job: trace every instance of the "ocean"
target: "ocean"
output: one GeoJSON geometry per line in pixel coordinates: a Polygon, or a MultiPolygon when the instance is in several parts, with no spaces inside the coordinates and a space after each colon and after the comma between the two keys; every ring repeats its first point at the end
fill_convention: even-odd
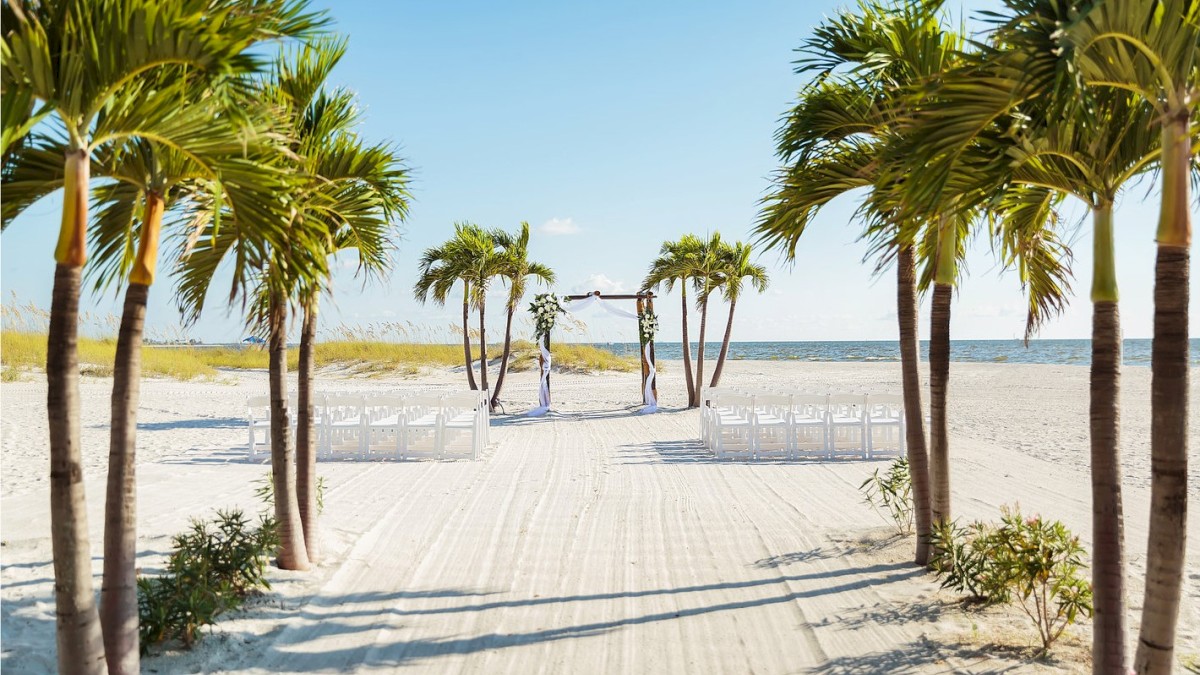
{"type": "MultiPolygon", "coordinates": [[[[804,342],[731,342],[729,359],[808,361],[821,362],[894,362],[899,360],[899,347],[896,341],[808,341],[804,342]]],[[[951,340],[951,360],[956,362],[1085,365],[1090,363],[1091,340],[1048,340],[1032,340],[1027,347],[1021,340],[951,340]]],[[[1123,346],[1123,364],[1131,366],[1149,366],[1151,358],[1151,339],[1125,339],[1123,346]]],[[[655,342],[656,358],[664,360],[681,360],[681,342],[655,342]]],[[[596,343],[598,347],[609,349],[620,354],[638,354],[638,343],[596,343]]],[[[1190,344],[1190,363],[1200,366],[1200,339],[1191,339],[1190,344]]],[[[721,345],[719,341],[706,343],[706,360],[717,358],[721,345]]],[[[928,341],[921,341],[922,361],[928,360],[928,341]]],[[[696,355],[697,343],[692,343],[692,355],[696,355]]]]}

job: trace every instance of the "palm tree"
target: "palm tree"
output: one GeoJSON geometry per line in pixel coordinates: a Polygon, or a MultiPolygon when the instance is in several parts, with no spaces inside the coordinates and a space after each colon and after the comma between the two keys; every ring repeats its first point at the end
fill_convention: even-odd
{"type": "MultiPolygon", "coordinates": [[[[414,286],[414,297],[423,304],[431,298],[438,305],[444,305],[453,286],[460,281],[463,285],[462,325],[465,363],[469,385],[472,390],[478,390],[473,368],[469,329],[470,309],[472,305],[478,306],[480,293],[477,284],[482,266],[479,261],[494,255],[495,242],[491,235],[479,226],[471,223],[455,223],[455,236],[441,245],[426,249],[422,255],[418,280],[414,286]]],[[[486,361],[482,369],[486,371],[486,361]]]]}
{"type": "MultiPolygon", "coordinates": [[[[358,268],[368,279],[385,275],[391,269],[391,253],[395,246],[395,225],[407,216],[409,175],[395,149],[387,145],[368,145],[352,131],[359,120],[354,93],[339,89],[328,91],[324,84],[345,52],[346,42],[340,39],[319,42],[286,60],[279,84],[285,109],[292,111],[294,150],[302,159],[304,175],[309,177],[309,185],[302,193],[301,212],[326,230],[325,250],[326,256],[353,249],[358,257],[358,268]]],[[[314,347],[317,330],[320,293],[328,290],[328,278],[317,276],[312,284],[297,287],[297,302],[302,314],[297,383],[296,476],[297,503],[309,562],[317,562],[320,557],[317,498],[316,453],[313,413],[314,347]]]]}
{"type": "Polygon", "coordinates": [[[688,311],[687,286],[692,277],[696,265],[697,255],[702,245],[700,239],[694,235],[686,234],[677,241],[667,241],[662,244],[659,255],[652,263],[641,285],[643,290],[657,290],[661,285],[668,293],[678,281],[681,294],[682,344],[682,353],[689,405],[697,397],[697,387],[693,377],[687,315],[688,311]]]}
{"type": "Polygon", "coordinates": [[[695,258],[696,264],[692,272],[693,287],[697,294],[696,304],[700,314],[700,328],[699,332],[695,382],[698,389],[690,402],[690,407],[697,407],[701,404],[699,389],[703,382],[703,367],[705,358],[706,329],[708,305],[712,293],[725,284],[722,250],[727,246],[721,239],[719,232],[713,232],[707,240],[702,242],[695,258]]]}
{"type": "MultiPolygon", "coordinates": [[[[48,406],[51,437],[51,488],[60,671],[97,672],[105,668],[104,639],[116,640],[108,666],[114,672],[137,672],[137,652],[128,650],[129,630],[123,629],[102,636],[91,584],[87,529],[79,455],[79,406],[76,337],[81,271],[86,261],[87,217],[90,159],[97,148],[119,139],[151,138],[188,148],[190,135],[203,130],[177,127],[185,88],[152,88],[155,72],[187,66],[197,79],[233,75],[255,69],[258,61],[243,54],[256,40],[281,35],[300,35],[312,31],[318,22],[303,10],[306,3],[281,0],[244,7],[234,0],[215,2],[164,2],[160,0],[77,0],[59,3],[3,4],[4,38],[0,85],[13,102],[5,105],[5,115],[16,112],[17,118],[4,121],[5,175],[15,169],[29,132],[46,123],[67,139],[62,165],[64,208],[58,245],[47,354],[48,406]]],[[[22,209],[5,204],[5,225],[22,209]]]]}
{"type": "Polygon", "coordinates": [[[532,277],[548,286],[555,282],[555,274],[548,266],[528,259],[528,247],[530,236],[530,228],[527,222],[522,222],[516,236],[506,235],[498,239],[504,258],[502,275],[510,285],[506,305],[506,321],[503,354],[490,404],[493,409],[499,404],[501,391],[508,368],[511,351],[512,325],[514,314],[525,293],[528,278],[532,277]]]}
{"type": "Polygon", "coordinates": [[[748,279],[754,288],[760,293],[765,291],[769,283],[769,278],[765,267],[750,261],[752,246],[741,242],[723,246],[720,256],[723,264],[722,276],[724,283],[721,287],[722,295],[729,304],[729,314],[722,344],[710,386],[714,388],[718,386],[728,353],[731,337],[735,308],[742,291],[744,280],[748,279]]]}
{"type": "MultiPolygon", "coordinates": [[[[794,260],[799,239],[823,207],[836,197],[857,189],[884,190],[880,185],[880,164],[896,132],[895,101],[904,87],[945,70],[960,45],[960,38],[943,30],[934,17],[924,13],[859,4],[860,16],[847,12],[820,26],[801,48],[806,57],[798,63],[798,74],[819,73],[814,81],[801,90],[797,104],[788,112],[783,126],[776,135],[778,155],[785,165],[778,175],[755,230],[767,248],[780,248],[787,259],[794,260]],[[842,75],[833,71],[864,62],[869,54],[879,62],[887,55],[887,67],[869,71],[875,77],[861,77],[862,69],[842,75]]],[[[915,561],[922,565],[928,564],[931,520],[928,460],[920,393],[915,237],[897,220],[895,210],[885,207],[883,199],[865,202],[861,214],[869,225],[866,232],[875,242],[872,250],[881,252],[880,269],[896,255],[900,354],[906,421],[906,445],[913,492],[917,539],[915,561]]]]}
{"type": "MultiPolygon", "coordinates": [[[[1077,67],[1082,79],[1093,87],[1113,87],[1129,91],[1153,108],[1161,136],[1162,201],[1156,240],[1154,339],[1152,348],[1151,509],[1143,615],[1134,667],[1139,672],[1170,672],[1174,663],[1174,646],[1185,567],[1188,459],[1188,327],[1190,238],[1189,178],[1193,173],[1193,145],[1197,132],[1192,123],[1200,88],[1200,4],[1186,0],[1131,0],[1090,4],[1057,35],[1060,49],[1052,54],[1077,67]]],[[[1053,20],[1053,15],[1040,2],[1031,12],[1028,0],[1011,8],[1053,20]]]]}

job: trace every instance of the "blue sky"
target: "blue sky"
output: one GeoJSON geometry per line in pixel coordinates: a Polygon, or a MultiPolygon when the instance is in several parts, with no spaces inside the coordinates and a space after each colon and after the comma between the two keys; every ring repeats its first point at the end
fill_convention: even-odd
{"type": "MultiPolygon", "coordinates": [[[[458,319],[458,309],[416,305],[410,295],[420,251],[449,237],[455,220],[513,229],[524,219],[534,227],[531,256],[558,271],[557,292],[634,291],[663,239],[718,230],[728,239],[746,239],[775,164],[772,134],[803,80],[792,72],[793,50],[818,22],[842,4],[822,1],[688,2],[379,2],[359,0],[325,4],[351,43],[332,80],[357,92],[365,113],[364,136],[398,142],[414,173],[414,201],[390,282],[365,287],[353,277],[353,261],[342,261],[322,317],[325,327],[405,321],[439,330],[458,319]]],[[[761,256],[773,275],[769,292],[740,302],[734,340],[847,340],[896,338],[894,273],[874,278],[852,216],[858,200],[850,195],[831,204],[806,235],[793,265],[783,265],[772,251],[761,256]]],[[[1125,337],[1150,337],[1157,192],[1146,185],[1126,193],[1116,212],[1121,309],[1125,337]]],[[[954,307],[952,335],[959,339],[1019,338],[1024,326],[1023,299],[1014,274],[1001,275],[986,241],[977,241],[954,307]]],[[[48,307],[60,201],[52,198],[32,207],[0,239],[0,285],[5,293],[48,307]]],[[[1042,338],[1080,338],[1089,336],[1090,232],[1085,221],[1074,233],[1077,280],[1071,309],[1042,332],[1042,338]]],[[[209,342],[235,341],[244,335],[238,313],[228,314],[215,296],[206,314],[188,333],[209,342]]],[[[585,315],[590,340],[636,341],[636,326],[594,310],[585,315]]],[[[163,335],[178,323],[165,277],[153,288],[147,324],[163,335]]],[[[679,340],[679,296],[659,300],[663,340],[679,340]]],[[[111,295],[86,297],[92,311],[119,313],[121,303],[111,295]]],[[[490,339],[501,337],[500,289],[489,313],[490,339]]],[[[715,333],[724,323],[724,307],[711,311],[715,333]]],[[[1073,207],[1067,213],[1077,225],[1084,211],[1073,207]]],[[[965,2],[968,12],[994,3],[965,2]]]]}

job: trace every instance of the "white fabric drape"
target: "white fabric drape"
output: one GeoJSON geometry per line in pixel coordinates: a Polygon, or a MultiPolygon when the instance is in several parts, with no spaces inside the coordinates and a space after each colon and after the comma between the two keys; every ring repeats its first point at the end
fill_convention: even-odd
{"type": "Polygon", "coordinates": [[[656,412],[658,408],[656,398],[654,395],[653,386],[656,374],[656,369],[650,355],[651,344],[647,343],[644,347],[643,355],[646,363],[649,369],[644,388],[644,400],[646,404],[639,412],[639,414],[647,414],[656,412]]]}
{"type": "Polygon", "coordinates": [[[638,315],[619,308],[609,303],[599,296],[594,295],[590,295],[585,298],[571,302],[567,307],[567,311],[571,313],[576,313],[594,304],[599,303],[602,309],[610,314],[624,318],[638,319],[638,315]]]}
{"type": "Polygon", "coordinates": [[[542,359],[542,363],[539,390],[539,407],[529,411],[526,415],[533,417],[545,415],[549,411],[550,403],[549,380],[551,369],[551,354],[541,339],[538,343],[542,359]]]}

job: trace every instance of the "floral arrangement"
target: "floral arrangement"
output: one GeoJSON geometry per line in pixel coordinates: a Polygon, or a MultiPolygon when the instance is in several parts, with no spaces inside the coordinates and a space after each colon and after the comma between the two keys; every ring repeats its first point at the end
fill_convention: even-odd
{"type": "Polygon", "coordinates": [[[558,314],[564,311],[562,300],[556,295],[552,293],[537,294],[529,308],[534,320],[535,336],[540,339],[549,334],[553,329],[556,323],[558,314]]]}
{"type": "Polygon", "coordinates": [[[646,344],[652,342],[659,328],[658,318],[657,315],[650,311],[645,311],[639,315],[638,319],[639,327],[639,336],[642,344],[646,344]]]}

